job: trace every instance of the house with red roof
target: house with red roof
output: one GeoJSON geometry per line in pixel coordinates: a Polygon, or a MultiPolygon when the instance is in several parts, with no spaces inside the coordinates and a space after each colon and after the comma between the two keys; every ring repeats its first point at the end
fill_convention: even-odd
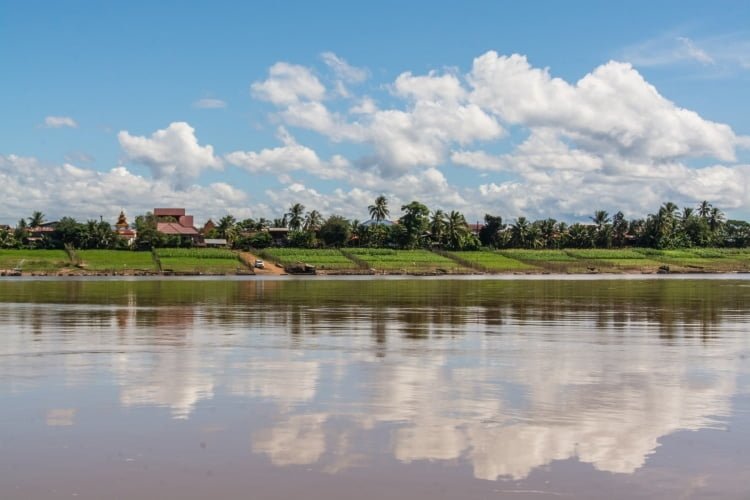
{"type": "Polygon", "coordinates": [[[187,215],[185,208],[155,208],[153,214],[157,220],[157,231],[170,236],[177,236],[181,238],[190,239],[195,243],[202,243],[202,237],[199,232],[194,226],[194,219],[192,215],[187,215]]]}

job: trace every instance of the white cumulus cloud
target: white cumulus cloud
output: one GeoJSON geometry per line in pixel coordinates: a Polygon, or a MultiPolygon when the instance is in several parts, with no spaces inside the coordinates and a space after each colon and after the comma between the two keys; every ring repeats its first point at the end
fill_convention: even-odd
{"type": "Polygon", "coordinates": [[[77,122],[72,118],[68,116],[46,116],[44,122],[44,126],[48,128],[77,128],[78,126],[77,122]]]}
{"type": "Polygon", "coordinates": [[[155,131],[150,137],[130,135],[127,131],[119,132],[118,137],[121,147],[127,158],[135,162],[144,164],[150,168],[154,178],[166,181],[178,188],[185,188],[206,169],[221,169],[222,165],[221,159],[215,155],[212,145],[200,146],[195,135],[195,130],[186,122],[173,122],[165,129],[155,131]]]}

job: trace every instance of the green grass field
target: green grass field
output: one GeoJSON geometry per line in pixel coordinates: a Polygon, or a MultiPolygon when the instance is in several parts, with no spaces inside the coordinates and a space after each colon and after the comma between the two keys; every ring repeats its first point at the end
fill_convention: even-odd
{"type": "Polygon", "coordinates": [[[340,251],[336,249],[309,249],[287,248],[272,248],[263,250],[260,254],[263,258],[277,262],[282,265],[291,265],[301,262],[313,266],[320,270],[351,270],[359,268],[357,263],[348,258],[340,251]]]}
{"type": "Polygon", "coordinates": [[[566,254],[576,259],[593,260],[602,259],[606,259],[610,260],[614,259],[618,260],[635,259],[644,259],[644,254],[632,249],[570,249],[565,250],[566,254]]]}
{"type": "Polygon", "coordinates": [[[379,271],[417,273],[442,271],[463,273],[471,271],[455,261],[441,255],[425,250],[400,250],[363,248],[365,249],[346,249],[350,254],[363,261],[370,267],[379,271]]]}
{"type": "Polygon", "coordinates": [[[194,249],[172,248],[164,248],[155,250],[161,264],[161,271],[166,272],[212,274],[231,274],[249,269],[239,260],[237,253],[224,249],[194,249]]]}
{"type": "Polygon", "coordinates": [[[73,266],[66,252],[62,250],[6,250],[4,249],[0,251],[0,269],[7,270],[19,270],[23,272],[52,272],[73,266]]]}
{"type": "Polygon", "coordinates": [[[571,256],[564,250],[538,250],[516,249],[509,249],[507,250],[500,250],[499,253],[512,259],[524,261],[539,262],[571,262],[576,261],[576,258],[571,256]]]}
{"type": "Polygon", "coordinates": [[[79,260],[82,267],[87,270],[98,271],[143,271],[152,272],[157,270],[156,265],[153,259],[152,253],[147,251],[111,250],[77,250],[75,253],[79,260]]]}
{"type": "Polygon", "coordinates": [[[489,272],[501,272],[528,271],[537,270],[538,268],[515,259],[510,258],[495,251],[455,251],[448,254],[455,257],[460,261],[463,261],[480,271],[489,272]]]}

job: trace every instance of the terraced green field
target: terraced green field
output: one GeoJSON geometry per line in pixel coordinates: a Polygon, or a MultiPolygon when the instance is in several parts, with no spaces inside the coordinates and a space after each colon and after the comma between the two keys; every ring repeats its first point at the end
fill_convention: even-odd
{"type": "Polygon", "coordinates": [[[615,260],[638,259],[644,259],[644,254],[634,249],[569,249],[564,252],[569,256],[578,259],[591,260],[604,259],[615,260]]]}
{"type": "Polygon", "coordinates": [[[287,248],[272,248],[263,250],[259,253],[263,258],[277,262],[284,266],[299,263],[307,264],[315,267],[320,270],[353,270],[358,268],[358,264],[346,257],[340,250],[334,249],[309,249],[287,248]]]}
{"type": "Polygon", "coordinates": [[[161,264],[161,271],[166,272],[212,274],[231,274],[249,270],[240,260],[237,254],[229,250],[223,249],[170,249],[159,249],[155,251],[161,264]]]}
{"type": "Polygon", "coordinates": [[[477,270],[487,272],[500,272],[529,271],[538,270],[538,268],[515,259],[506,256],[496,251],[456,251],[448,254],[456,258],[461,262],[465,262],[477,270]]]}
{"type": "Polygon", "coordinates": [[[563,250],[539,250],[517,249],[509,249],[507,250],[499,250],[499,253],[509,258],[524,261],[555,262],[574,262],[576,259],[563,250]]]}
{"type": "Polygon", "coordinates": [[[639,249],[638,251],[652,259],[657,260],[670,267],[670,270],[688,272],[717,272],[742,271],[750,269],[750,259],[744,259],[743,255],[747,252],[731,252],[726,249],[679,249],[669,250],[647,249],[639,249]]]}
{"type": "Polygon", "coordinates": [[[145,271],[152,272],[157,270],[151,251],[109,250],[77,250],[75,253],[79,260],[82,267],[87,270],[98,271],[145,271]]]}
{"type": "Polygon", "coordinates": [[[441,270],[445,272],[462,273],[470,272],[471,270],[452,260],[439,254],[424,250],[408,250],[368,249],[348,249],[347,252],[364,262],[369,267],[379,271],[414,273],[435,272],[441,270]]]}
{"type": "Polygon", "coordinates": [[[0,251],[0,269],[5,270],[19,270],[23,272],[51,272],[71,267],[72,265],[66,252],[62,250],[18,250],[4,249],[0,251]]]}

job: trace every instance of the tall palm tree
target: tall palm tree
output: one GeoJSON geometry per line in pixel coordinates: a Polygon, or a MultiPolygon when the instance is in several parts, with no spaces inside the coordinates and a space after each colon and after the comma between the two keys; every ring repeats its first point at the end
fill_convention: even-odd
{"type": "Polygon", "coordinates": [[[694,215],[695,209],[694,209],[690,207],[683,207],[683,209],[682,213],[680,217],[683,222],[690,220],[694,215]]]}
{"type": "Polygon", "coordinates": [[[306,231],[315,232],[319,230],[322,224],[322,217],[320,213],[316,210],[311,210],[305,218],[303,228],[306,231]]]}
{"type": "Polygon", "coordinates": [[[433,241],[438,244],[442,244],[444,237],[446,229],[446,214],[440,209],[436,209],[433,213],[430,220],[430,230],[433,241]]]}
{"type": "Polygon", "coordinates": [[[275,218],[272,223],[271,227],[276,228],[286,228],[288,225],[287,214],[285,214],[280,218],[275,218]]]}
{"type": "Polygon", "coordinates": [[[31,216],[28,220],[28,225],[31,227],[38,227],[42,225],[45,221],[45,216],[42,212],[38,211],[34,211],[31,216]]]}
{"type": "Polygon", "coordinates": [[[712,205],[708,201],[704,200],[705,201],[700,202],[698,206],[698,212],[699,216],[705,219],[709,217],[711,211],[712,205]]]}
{"type": "Polygon", "coordinates": [[[610,222],[610,220],[608,212],[603,210],[598,210],[594,212],[594,216],[589,218],[596,224],[598,230],[601,230],[602,227],[610,222]]]}
{"type": "Polygon", "coordinates": [[[557,234],[557,223],[555,219],[549,218],[548,219],[542,220],[539,224],[540,236],[544,246],[547,248],[552,248],[555,246],[557,234]]]}
{"type": "Polygon", "coordinates": [[[708,218],[708,222],[710,230],[714,232],[721,226],[724,221],[724,215],[722,211],[716,207],[712,207],[710,211],[708,218]]]}
{"type": "Polygon", "coordinates": [[[388,203],[386,197],[383,195],[379,195],[375,200],[374,204],[369,206],[368,208],[371,218],[378,222],[385,220],[389,214],[388,203]]]}
{"type": "Polygon", "coordinates": [[[291,230],[297,231],[301,229],[303,222],[303,216],[305,208],[301,203],[296,203],[290,207],[289,212],[285,215],[288,216],[288,225],[291,230]]]}
{"type": "Polygon", "coordinates": [[[236,225],[237,222],[235,217],[231,215],[227,215],[222,217],[216,227],[217,232],[221,238],[230,239],[229,234],[236,225]]]}
{"type": "Polygon", "coordinates": [[[511,242],[514,246],[519,247],[524,247],[527,245],[529,233],[529,221],[524,217],[522,216],[517,218],[516,222],[510,226],[511,238],[511,242]]]}
{"type": "Polygon", "coordinates": [[[445,229],[446,237],[449,247],[453,249],[460,249],[464,238],[469,233],[469,229],[466,221],[464,215],[456,211],[451,211],[446,218],[446,224],[445,229]]]}

